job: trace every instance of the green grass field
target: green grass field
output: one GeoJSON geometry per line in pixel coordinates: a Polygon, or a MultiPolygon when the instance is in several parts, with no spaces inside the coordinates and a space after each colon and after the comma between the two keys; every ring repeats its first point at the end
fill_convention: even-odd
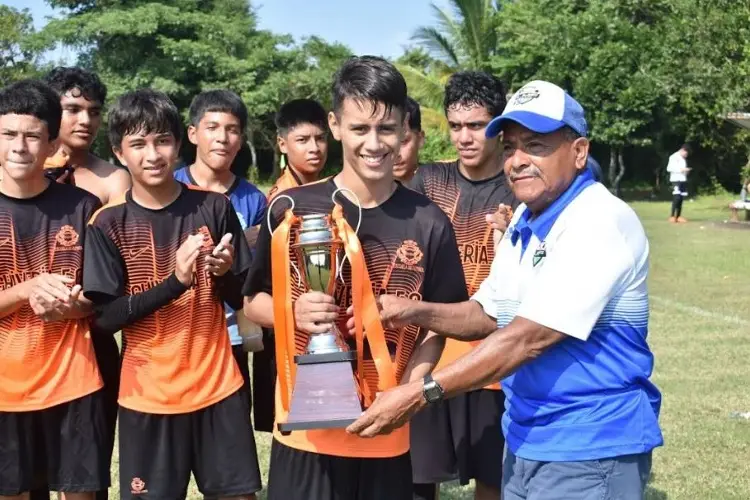
{"type": "MultiPolygon", "coordinates": [[[[677,225],[667,223],[669,208],[666,202],[639,202],[633,204],[645,226],[651,244],[651,274],[650,278],[651,312],[649,341],[655,355],[655,370],[653,379],[663,393],[661,420],[666,445],[655,452],[652,476],[647,498],[651,500],[710,500],[750,500],[750,421],[729,418],[732,411],[750,412],[750,299],[750,228],[738,229],[721,223],[728,217],[728,198],[702,198],[685,204],[683,211],[690,223],[677,225]]],[[[442,500],[467,500],[473,497],[470,487],[448,484],[443,487],[442,500]]],[[[264,478],[267,472],[270,441],[268,434],[258,433],[257,439],[264,478]]],[[[113,466],[111,498],[119,498],[117,454],[113,466]]],[[[192,483],[188,499],[202,498],[192,483]]]]}

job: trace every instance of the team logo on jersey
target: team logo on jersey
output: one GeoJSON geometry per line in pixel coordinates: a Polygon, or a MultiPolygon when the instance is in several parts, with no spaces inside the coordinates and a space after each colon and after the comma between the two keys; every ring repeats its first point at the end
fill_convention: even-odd
{"type": "Polygon", "coordinates": [[[540,92],[537,88],[532,86],[533,87],[525,87],[518,91],[513,100],[513,105],[523,105],[539,97],[540,96],[540,92]]]}
{"type": "Polygon", "coordinates": [[[79,235],[71,225],[65,225],[61,227],[56,236],[56,242],[60,245],[64,247],[73,247],[78,243],[79,239],[79,235]]]}
{"type": "Polygon", "coordinates": [[[541,242],[540,246],[538,247],[533,256],[533,260],[532,262],[534,268],[546,257],[546,246],[545,242],[541,242]]]}
{"type": "Polygon", "coordinates": [[[415,240],[405,240],[397,250],[396,255],[402,263],[408,266],[417,266],[423,257],[423,253],[415,240]]]}
{"type": "Polygon", "coordinates": [[[134,477],[131,482],[131,494],[136,495],[144,494],[149,491],[144,487],[146,487],[145,483],[142,479],[138,477],[134,477]]]}

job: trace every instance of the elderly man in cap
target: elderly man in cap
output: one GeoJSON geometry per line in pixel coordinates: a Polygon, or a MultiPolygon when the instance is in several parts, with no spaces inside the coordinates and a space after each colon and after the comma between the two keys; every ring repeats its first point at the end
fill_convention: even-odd
{"type": "Polygon", "coordinates": [[[642,499],[650,472],[652,450],[664,443],[658,422],[661,394],[650,381],[654,360],[646,341],[648,321],[647,285],[649,245],[641,223],[631,209],[595,180],[588,163],[587,125],[582,107],[566,92],[550,82],[532,81],[514,94],[502,115],[487,125],[487,136],[502,134],[504,169],[516,197],[524,203],[517,209],[495,255],[490,274],[470,301],[456,304],[434,304],[390,296],[381,296],[381,317],[385,325],[414,324],[459,340],[485,339],[472,351],[436,373],[381,394],[373,405],[347,430],[365,437],[388,432],[406,422],[416,411],[430,404],[501,380],[507,399],[501,426],[507,440],[503,468],[503,498],[537,500],[642,499]]]}

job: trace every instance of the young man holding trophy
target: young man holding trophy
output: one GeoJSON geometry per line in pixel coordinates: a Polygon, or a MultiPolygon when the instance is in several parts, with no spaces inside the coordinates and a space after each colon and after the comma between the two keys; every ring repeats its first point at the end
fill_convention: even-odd
{"type": "Polygon", "coordinates": [[[269,500],[341,500],[412,499],[412,484],[408,427],[370,440],[346,434],[344,427],[375,399],[378,393],[402,382],[424,380],[426,398],[439,397],[429,375],[444,348],[442,339],[416,327],[382,329],[374,296],[385,293],[435,302],[455,302],[467,299],[463,272],[452,226],[443,212],[424,196],[405,188],[393,180],[393,164],[405,132],[407,88],[402,75],[384,59],[367,56],[349,59],[336,74],[333,85],[333,109],[328,118],[333,136],[343,144],[343,171],[329,180],[289,190],[275,198],[260,233],[254,260],[245,285],[245,313],[254,323],[275,327],[278,376],[276,400],[276,418],[269,479],[269,500]],[[356,334],[347,334],[346,322],[353,314],[356,334]]]}

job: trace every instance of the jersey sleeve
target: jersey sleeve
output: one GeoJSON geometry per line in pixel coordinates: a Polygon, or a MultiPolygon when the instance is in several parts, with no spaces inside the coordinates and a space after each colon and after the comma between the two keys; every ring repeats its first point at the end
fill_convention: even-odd
{"type": "MultiPolygon", "coordinates": [[[[625,287],[635,274],[634,258],[629,244],[618,231],[601,223],[598,228],[589,225],[566,228],[541,263],[541,267],[527,287],[528,292],[518,308],[517,315],[575,338],[586,340],[605,307],[616,294],[625,287]]],[[[641,240],[635,244],[642,245],[641,252],[647,252],[647,243],[643,234],[641,240]]]]}
{"type": "Polygon", "coordinates": [[[454,231],[446,217],[444,222],[432,235],[429,242],[431,258],[425,273],[425,278],[423,298],[426,302],[445,303],[453,303],[468,300],[468,296],[463,268],[454,231]]]}
{"type": "Polygon", "coordinates": [[[423,167],[417,169],[414,175],[411,180],[403,185],[408,188],[421,194],[426,195],[424,181],[423,173],[426,169],[423,167]]]}
{"type": "Polygon", "coordinates": [[[501,276],[502,248],[496,254],[491,265],[489,275],[483,280],[478,289],[471,298],[471,300],[478,302],[482,307],[486,315],[491,317],[497,319],[498,315],[498,290],[497,285],[502,282],[501,276]]]}
{"type": "MultiPolygon", "coordinates": [[[[254,256],[241,293],[245,296],[253,296],[261,292],[271,294],[272,288],[271,263],[271,231],[266,223],[262,221],[254,250],[254,256]]],[[[277,225],[275,218],[271,217],[275,229],[277,225]]]]}
{"type": "Polygon", "coordinates": [[[85,238],[84,249],[83,292],[88,299],[95,303],[101,303],[123,295],[125,284],[125,274],[124,263],[119,250],[115,244],[98,224],[94,222],[88,226],[85,238]]]}
{"type": "Polygon", "coordinates": [[[263,193],[258,190],[255,197],[254,202],[254,210],[255,208],[254,216],[252,220],[249,225],[252,226],[256,226],[262,224],[265,218],[267,206],[267,201],[266,197],[263,193]]]}
{"type": "Polygon", "coordinates": [[[252,259],[252,255],[236,212],[229,200],[225,198],[220,216],[219,225],[219,234],[216,235],[217,243],[227,233],[232,235],[231,243],[234,248],[234,259],[230,272],[236,276],[240,276],[247,272],[251,265],[252,259]]]}

